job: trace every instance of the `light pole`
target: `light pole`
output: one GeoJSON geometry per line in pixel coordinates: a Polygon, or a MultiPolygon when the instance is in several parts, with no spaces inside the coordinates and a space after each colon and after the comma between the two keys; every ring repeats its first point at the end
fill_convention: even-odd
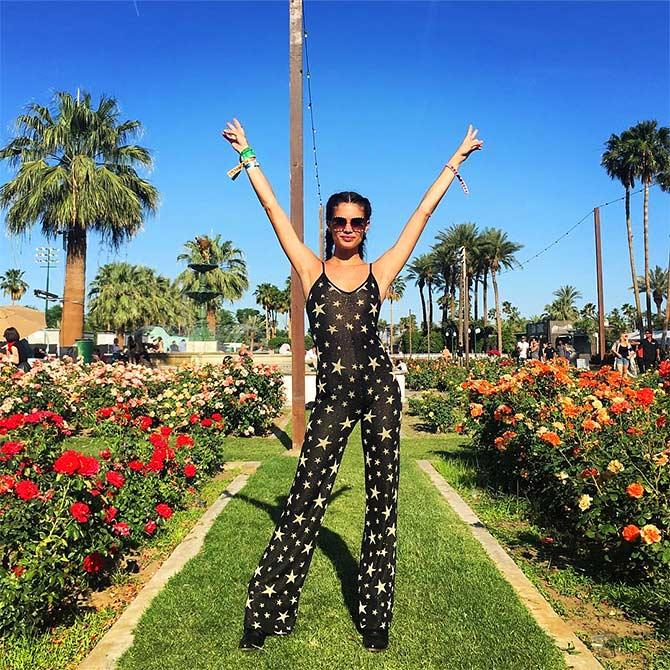
{"type": "Polygon", "coordinates": [[[52,247],[37,247],[35,259],[37,264],[41,267],[47,270],[46,278],[45,301],[45,305],[44,309],[45,315],[45,329],[44,333],[45,339],[45,344],[47,344],[46,337],[47,315],[48,311],[49,297],[50,269],[59,263],[58,250],[52,247]]]}
{"type": "Polygon", "coordinates": [[[481,331],[481,329],[477,327],[477,328],[474,329],[474,341],[473,350],[476,355],[476,341],[477,333],[478,335],[481,331]]]}

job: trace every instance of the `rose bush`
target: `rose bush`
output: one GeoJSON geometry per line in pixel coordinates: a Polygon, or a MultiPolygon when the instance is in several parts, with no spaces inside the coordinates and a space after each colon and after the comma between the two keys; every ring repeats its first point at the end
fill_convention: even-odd
{"type": "Polygon", "coordinates": [[[550,364],[532,361],[518,369],[501,369],[497,378],[471,378],[462,384],[468,395],[466,428],[473,434],[473,447],[480,452],[492,478],[511,490],[518,489],[531,500],[541,524],[553,530],[556,537],[610,572],[630,578],[651,579],[667,572],[670,565],[670,410],[670,365],[663,365],[658,373],[642,376],[632,381],[605,367],[598,372],[579,371],[560,361],[550,364]]]}

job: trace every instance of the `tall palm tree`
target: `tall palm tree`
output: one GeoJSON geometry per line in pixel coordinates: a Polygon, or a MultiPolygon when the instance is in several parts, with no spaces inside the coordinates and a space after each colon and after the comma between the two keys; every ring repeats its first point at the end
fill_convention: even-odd
{"type": "Polygon", "coordinates": [[[414,281],[419,290],[422,309],[422,320],[421,329],[424,334],[427,332],[428,324],[432,317],[432,300],[431,303],[431,312],[430,317],[426,306],[426,302],[424,294],[424,288],[427,284],[432,287],[434,271],[432,254],[426,253],[421,255],[415,256],[407,266],[406,278],[414,281]]]}
{"type": "Polygon", "coordinates": [[[389,302],[390,306],[390,350],[393,354],[393,339],[394,341],[393,332],[393,303],[399,301],[402,297],[406,286],[406,282],[405,278],[401,276],[397,276],[390,284],[386,292],[386,298],[389,302]]]}
{"type": "Polygon", "coordinates": [[[0,152],[0,157],[18,169],[16,176],[0,188],[0,207],[7,209],[6,225],[10,235],[23,234],[38,222],[45,237],[52,239],[63,234],[67,245],[61,344],[70,346],[83,335],[87,236],[89,230],[96,230],[107,244],[115,248],[140,230],[147,215],[155,212],[158,200],[157,189],[137,174],[135,167],[149,168],[153,164],[149,150],[128,142],[143,129],[141,123],[135,120],[120,121],[116,99],[102,96],[96,109],[92,108],[91,95],[86,93],[72,97],[68,92],[57,92],[50,108],[34,103],[15,121],[19,133],[0,152]]]}
{"type": "Polygon", "coordinates": [[[642,329],[642,311],[640,297],[636,280],[636,273],[632,225],[630,209],[630,193],[635,184],[635,171],[631,159],[631,146],[626,134],[622,132],[622,135],[612,134],[606,144],[606,149],[601,158],[601,165],[606,171],[610,178],[620,181],[625,190],[625,213],[631,277],[633,284],[635,303],[637,314],[636,322],[638,327],[642,329]]]}
{"type": "Polygon", "coordinates": [[[450,315],[453,320],[456,301],[455,297],[458,265],[455,252],[443,242],[439,242],[433,246],[430,255],[433,261],[434,282],[436,286],[442,288],[442,295],[438,302],[442,309],[441,325],[443,330],[447,321],[447,310],[451,310],[450,315]]]}
{"type": "Polygon", "coordinates": [[[23,278],[25,272],[18,269],[8,269],[4,275],[0,275],[0,288],[4,293],[5,295],[9,295],[12,302],[12,304],[21,299],[26,292],[29,286],[23,278]]]}
{"type": "MultiPolygon", "coordinates": [[[[662,321],[662,308],[663,300],[667,297],[668,285],[668,271],[656,265],[649,273],[649,287],[651,291],[652,298],[656,306],[658,318],[662,321]]],[[[647,292],[647,278],[639,276],[637,282],[639,292],[647,292]]]]}
{"type": "Polygon", "coordinates": [[[585,319],[597,319],[597,306],[593,303],[589,302],[585,303],[580,311],[580,316],[585,319]]]}
{"type": "Polygon", "coordinates": [[[246,314],[240,321],[235,328],[235,331],[241,334],[243,341],[248,340],[249,342],[249,350],[253,353],[255,339],[261,327],[261,321],[258,314],[246,314]]]}
{"type": "Polygon", "coordinates": [[[643,206],[644,258],[645,265],[646,323],[647,328],[652,329],[652,311],[651,307],[652,295],[649,260],[648,206],[649,198],[649,188],[656,179],[663,190],[667,188],[665,176],[670,170],[670,127],[657,127],[657,122],[653,120],[640,122],[624,133],[630,144],[630,161],[633,167],[635,176],[642,182],[644,191],[643,206]]]}
{"type": "Polygon", "coordinates": [[[263,307],[265,315],[266,345],[267,347],[270,337],[270,328],[269,315],[270,305],[272,304],[273,292],[277,287],[269,283],[263,283],[258,285],[254,293],[257,303],[263,307]]]}
{"type": "MultiPolygon", "coordinates": [[[[213,335],[216,331],[216,314],[223,300],[232,302],[239,299],[248,287],[248,281],[246,264],[241,250],[234,248],[231,241],[221,241],[221,235],[217,234],[214,238],[204,235],[188,241],[184,245],[184,252],[177,256],[177,261],[185,261],[189,264],[196,263],[215,264],[216,268],[205,273],[204,278],[208,290],[219,294],[205,303],[208,328],[213,335]]],[[[199,274],[187,267],[176,279],[183,293],[198,291],[201,287],[199,274]]]]}
{"type": "Polygon", "coordinates": [[[507,233],[500,229],[488,228],[483,231],[481,243],[483,247],[486,264],[490,271],[494,290],[495,312],[497,332],[497,349],[502,353],[502,322],[499,291],[497,278],[500,268],[511,269],[520,265],[514,255],[524,246],[508,239],[507,233]]]}

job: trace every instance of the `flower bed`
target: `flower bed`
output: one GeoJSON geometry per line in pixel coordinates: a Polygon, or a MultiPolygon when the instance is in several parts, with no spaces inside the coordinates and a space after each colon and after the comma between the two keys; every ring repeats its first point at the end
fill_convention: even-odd
{"type": "Polygon", "coordinates": [[[0,393],[4,399],[0,411],[0,632],[37,630],[77,603],[77,599],[90,588],[103,585],[123,557],[159,531],[188,494],[224,465],[223,436],[227,434],[249,435],[266,432],[283,404],[281,377],[275,368],[244,363],[171,371],[130,366],[97,364],[89,366],[58,363],[39,366],[26,375],[6,368],[0,372],[0,393]],[[96,456],[65,448],[62,440],[83,428],[93,434],[106,437],[107,447],[96,456]]]}
{"type": "Polygon", "coordinates": [[[497,379],[471,379],[462,384],[468,393],[468,418],[465,428],[473,434],[473,446],[483,457],[482,462],[490,471],[490,476],[507,488],[528,496],[543,527],[554,529],[548,541],[563,542],[610,573],[633,579],[650,579],[666,574],[670,563],[670,407],[670,364],[664,363],[658,373],[641,377],[633,383],[606,367],[598,372],[580,372],[560,362],[549,364],[531,362],[506,374],[502,369],[497,379]]]}
{"type": "Polygon", "coordinates": [[[76,429],[96,427],[100,410],[116,407],[132,417],[149,416],[175,428],[188,425],[194,415],[201,417],[217,413],[222,416],[224,433],[240,435],[265,434],[281,411],[284,400],[281,374],[276,366],[254,365],[247,359],[223,365],[208,365],[175,369],[164,369],[133,365],[95,363],[86,365],[56,361],[37,365],[28,373],[17,372],[15,368],[6,366],[0,370],[0,418],[15,413],[46,409],[58,413],[76,429]]]}

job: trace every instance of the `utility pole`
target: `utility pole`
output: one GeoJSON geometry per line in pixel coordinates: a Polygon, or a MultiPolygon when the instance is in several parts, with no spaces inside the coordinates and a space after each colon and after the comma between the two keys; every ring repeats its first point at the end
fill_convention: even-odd
{"type": "Polygon", "coordinates": [[[599,207],[593,209],[594,215],[595,244],[596,258],[597,290],[598,312],[598,352],[601,362],[604,361],[606,344],[605,337],[605,327],[604,323],[605,319],[604,304],[603,279],[602,270],[602,258],[601,237],[599,207]]]}
{"type": "Polygon", "coordinates": [[[470,348],[469,335],[469,288],[467,270],[467,255],[465,245],[462,248],[462,265],[463,299],[464,318],[463,323],[463,336],[464,342],[465,364],[466,368],[469,368],[469,352],[470,348]]]}
{"type": "MultiPolygon", "coordinates": [[[[303,103],[303,9],[302,0],[289,0],[289,68],[290,124],[290,218],[299,240],[303,240],[303,103]]],[[[300,278],[293,267],[291,267],[291,341],[292,363],[292,449],[301,449],[304,440],[305,424],[305,354],[304,331],[304,299],[300,278]]]]}
{"type": "Polygon", "coordinates": [[[46,328],[49,299],[50,275],[50,269],[56,266],[59,261],[57,249],[52,247],[37,247],[36,252],[36,261],[39,266],[47,270],[46,278],[45,301],[44,309],[45,319],[44,343],[47,345],[47,341],[46,328]]]}
{"type": "Polygon", "coordinates": [[[411,309],[409,309],[408,324],[409,322],[409,351],[410,357],[412,354],[412,316],[411,309]]]}

